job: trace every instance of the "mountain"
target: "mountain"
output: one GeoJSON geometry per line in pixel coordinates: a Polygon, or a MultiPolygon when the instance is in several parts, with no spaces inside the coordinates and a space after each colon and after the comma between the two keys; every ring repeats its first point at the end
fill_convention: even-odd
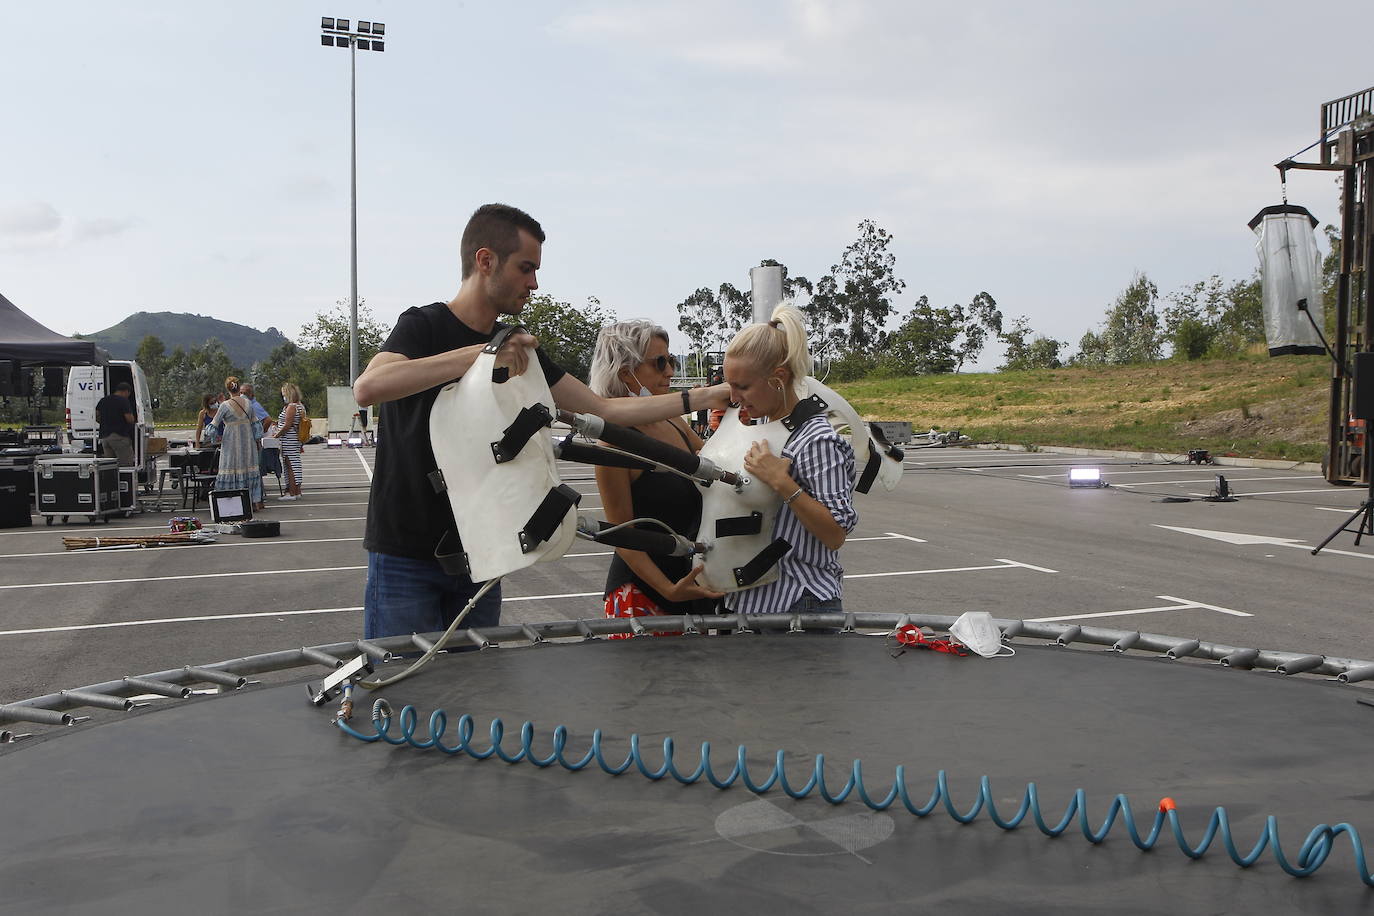
{"type": "Polygon", "coordinates": [[[262,331],[236,323],[193,314],[165,312],[137,312],[111,327],[94,333],[78,335],[83,339],[97,342],[115,358],[133,359],[144,336],[153,335],[161,340],[169,353],[179,346],[185,351],[204,345],[207,340],[215,338],[221,342],[234,365],[247,370],[288,339],[275,328],[262,331]]]}

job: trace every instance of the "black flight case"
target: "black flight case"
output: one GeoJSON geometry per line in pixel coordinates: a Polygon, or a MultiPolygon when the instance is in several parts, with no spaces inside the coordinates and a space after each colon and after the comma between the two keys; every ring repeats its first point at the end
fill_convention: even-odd
{"type": "Polygon", "coordinates": [[[34,490],[36,494],[38,515],[44,516],[48,525],[52,525],[54,517],[60,516],[64,524],[72,516],[85,516],[90,523],[99,519],[108,521],[109,516],[126,511],[120,505],[119,467],[116,459],[81,455],[42,457],[34,464],[34,490]]]}

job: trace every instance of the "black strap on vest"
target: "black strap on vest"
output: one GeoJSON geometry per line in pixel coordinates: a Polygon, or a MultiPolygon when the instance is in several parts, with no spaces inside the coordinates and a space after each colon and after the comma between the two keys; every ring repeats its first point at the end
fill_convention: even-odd
{"type": "Polygon", "coordinates": [[[550,490],[518,534],[520,544],[523,553],[530,553],[554,534],[569,510],[580,503],[581,494],[564,483],[550,490]]]}
{"type": "Polygon", "coordinates": [[[793,432],[806,421],[828,409],[827,403],[817,395],[813,394],[797,403],[791,413],[780,421],[789,432],[793,432]]]}
{"type": "Polygon", "coordinates": [[[904,452],[888,442],[880,427],[875,424],[868,424],[871,439],[869,456],[856,487],[857,492],[867,494],[881,467],[882,460],[885,455],[899,462],[904,461],[904,452]]]}
{"type": "MultiPolygon", "coordinates": [[[[495,354],[513,333],[525,330],[520,325],[502,325],[498,323],[492,338],[483,348],[482,353],[495,354]]],[[[509,380],[509,370],[505,367],[493,367],[492,380],[494,384],[501,384],[509,380]]]]}
{"type": "Polygon", "coordinates": [[[518,456],[533,435],[540,430],[552,426],[553,418],[548,409],[543,403],[536,403],[521,409],[514,421],[503,432],[503,436],[499,441],[490,443],[496,464],[508,462],[518,456]]]}
{"type": "Polygon", "coordinates": [[[751,585],[772,568],[785,554],[791,550],[791,545],[784,539],[778,538],[760,552],[744,566],[735,568],[733,572],[736,584],[741,587],[751,585]]]}
{"type": "Polygon", "coordinates": [[[457,532],[451,529],[444,533],[436,547],[434,553],[435,558],[445,573],[456,576],[465,576],[470,575],[470,565],[468,555],[463,549],[461,539],[457,532]]]}
{"type": "Polygon", "coordinates": [[[888,441],[880,426],[875,423],[870,423],[869,425],[871,436],[888,456],[899,462],[904,460],[904,451],[888,441]]]}
{"type": "Polygon", "coordinates": [[[881,466],[882,456],[876,449],[870,447],[868,459],[855,487],[857,492],[867,494],[876,478],[881,466]]]}
{"type": "Polygon", "coordinates": [[[715,525],[715,534],[716,538],[744,535],[753,535],[761,532],[763,516],[761,512],[755,511],[746,516],[740,516],[717,519],[715,525]]]}

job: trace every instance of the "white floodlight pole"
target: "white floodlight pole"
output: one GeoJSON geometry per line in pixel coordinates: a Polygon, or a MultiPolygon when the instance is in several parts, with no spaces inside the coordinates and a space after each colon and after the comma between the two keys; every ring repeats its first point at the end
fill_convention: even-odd
{"type": "Polygon", "coordinates": [[[350,40],[351,76],[350,156],[351,166],[351,294],[349,350],[349,383],[351,387],[359,375],[358,330],[357,232],[356,103],[356,40],[350,40]]]}
{"type": "Polygon", "coordinates": [[[350,27],[350,20],[321,16],[322,44],[326,46],[343,47],[346,42],[350,52],[350,312],[349,335],[349,385],[355,381],[359,373],[358,326],[357,207],[356,52],[360,45],[365,50],[383,51],[385,44],[385,25],[379,22],[358,21],[356,33],[350,27]]]}

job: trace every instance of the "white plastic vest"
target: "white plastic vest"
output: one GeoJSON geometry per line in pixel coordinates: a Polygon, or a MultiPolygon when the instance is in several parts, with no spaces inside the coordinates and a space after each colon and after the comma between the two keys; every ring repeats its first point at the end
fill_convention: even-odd
{"type": "MultiPolygon", "coordinates": [[[[743,569],[773,543],[774,525],[783,497],[761,482],[751,478],[740,490],[718,481],[702,489],[702,519],[697,540],[708,546],[699,582],[715,591],[732,592],[768,584],[778,577],[776,564],[752,581],[741,581],[743,569]],[[757,524],[751,523],[757,512],[757,524]]],[[[856,463],[856,478],[851,485],[857,487],[873,461],[870,477],[892,491],[900,480],[904,465],[876,442],[857,412],[841,396],[812,377],[805,378],[807,396],[817,396],[826,403],[825,413],[833,424],[849,426],[856,463]]],[[[751,426],[740,423],[737,409],[728,409],[716,431],[707,441],[700,454],[724,469],[744,473],[743,458],[754,442],[767,441],[773,454],[780,454],[791,435],[781,419],[751,426]]]]}
{"type": "MultiPolygon", "coordinates": [[[[552,414],[554,407],[548,383],[532,350],[527,371],[498,384],[493,381],[496,357],[489,344],[459,381],[443,387],[430,412],[430,439],[446,492],[435,497],[449,500],[473,581],[482,581],[504,575],[542,561],[562,557],[576,536],[576,505],[567,507],[547,538],[537,539],[524,530],[549,495],[560,487],[549,429],[540,427],[508,460],[498,461],[496,445],[524,408],[542,405],[552,414]]],[[[549,507],[560,508],[556,496],[549,507]]],[[[498,346],[502,336],[492,340],[498,346]]]]}

